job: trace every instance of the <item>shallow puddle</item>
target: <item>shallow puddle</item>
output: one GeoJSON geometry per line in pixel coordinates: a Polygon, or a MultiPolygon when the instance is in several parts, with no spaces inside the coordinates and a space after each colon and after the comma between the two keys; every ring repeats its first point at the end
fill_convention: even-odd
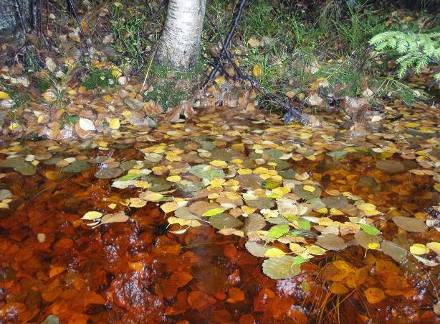
{"type": "Polygon", "coordinates": [[[440,242],[439,213],[433,206],[440,203],[438,188],[440,156],[438,118],[433,112],[429,122],[421,122],[424,112],[414,110],[397,122],[386,124],[384,133],[373,133],[364,139],[349,139],[331,122],[319,129],[282,125],[273,117],[260,115],[251,120],[223,111],[205,114],[189,123],[163,126],[151,133],[132,133],[129,129],[114,133],[112,137],[64,146],[51,141],[6,143],[1,151],[0,217],[0,320],[5,323],[56,323],[57,318],[62,323],[357,323],[439,323],[440,319],[435,312],[440,284],[437,246],[429,243],[440,242]],[[290,278],[275,280],[268,277],[286,274],[262,273],[262,262],[284,259],[270,253],[258,258],[245,242],[257,242],[265,249],[296,256],[300,263],[297,274],[290,278]],[[402,133],[393,137],[387,131],[400,128],[402,133]],[[95,212],[86,220],[80,218],[91,211],[95,212]],[[290,215],[293,207],[297,208],[297,215],[290,215]],[[279,212],[284,207],[290,212],[279,212]]]}

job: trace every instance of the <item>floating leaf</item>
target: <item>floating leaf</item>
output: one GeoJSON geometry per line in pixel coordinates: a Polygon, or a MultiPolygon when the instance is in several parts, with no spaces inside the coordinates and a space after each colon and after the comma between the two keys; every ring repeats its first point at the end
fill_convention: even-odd
{"type": "Polygon", "coordinates": [[[381,232],[375,227],[373,225],[360,223],[361,224],[359,224],[361,228],[365,233],[369,235],[376,236],[380,234],[381,232]]]}
{"type": "Polygon", "coordinates": [[[332,250],[337,251],[344,249],[348,246],[347,245],[344,240],[340,237],[334,234],[323,234],[325,235],[318,236],[316,244],[328,250],[332,250]]]}
{"type": "Polygon", "coordinates": [[[380,214],[380,211],[377,210],[375,205],[374,205],[370,203],[362,203],[356,206],[366,214],[364,215],[370,216],[374,216],[380,214]]]}
{"type": "Polygon", "coordinates": [[[264,257],[266,252],[268,249],[269,248],[264,245],[260,244],[256,242],[251,241],[247,241],[245,244],[246,249],[248,250],[251,255],[258,257],[264,257]]]}
{"type": "Polygon", "coordinates": [[[414,255],[419,255],[428,254],[430,250],[429,249],[426,245],[419,243],[417,243],[410,246],[410,252],[414,255]]]}
{"type": "Polygon", "coordinates": [[[163,212],[167,214],[176,210],[179,206],[177,202],[175,201],[171,201],[173,202],[168,202],[163,204],[160,208],[164,211],[163,212]]]}
{"type": "Polygon", "coordinates": [[[78,173],[90,168],[90,164],[85,161],[81,161],[75,160],[75,161],[71,163],[67,166],[62,169],[63,172],[68,173],[78,173]]]}
{"type": "Polygon", "coordinates": [[[204,212],[202,216],[209,217],[217,215],[223,213],[225,209],[223,208],[214,208],[210,209],[205,212],[204,212]]]}
{"type": "Polygon", "coordinates": [[[438,242],[430,242],[426,244],[427,248],[428,248],[433,251],[438,255],[440,255],[440,243],[438,242]]]}
{"type": "Polygon", "coordinates": [[[285,255],[285,252],[280,249],[276,248],[268,248],[266,251],[264,256],[266,257],[273,258],[277,258],[281,257],[285,255]]]}
{"type": "Polygon", "coordinates": [[[393,222],[399,227],[409,232],[423,232],[427,230],[427,227],[423,221],[419,219],[415,218],[400,216],[396,216],[392,218],[393,222]]]}
{"type": "Polygon", "coordinates": [[[291,278],[297,275],[301,272],[300,265],[294,263],[295,261],[295,257],[285,255],[281,257],[276,258],[272,258],[266,259],[263,263],[262,267],[263,269],[263,273],[269,277],[276,280],[282,279],[286,279],[291,278]]]}
{"type": "Polygon", "coordinates": [[[383,252],[384,253],[389,256],[397,262],[402,264],[407,261],[407,257],[408,253],[405,249],[394,243],[393,242],[384,240],[381,244],[381,248],[383,252]]]}
{"type": "Polygon", "coordinates": [[[95,220],[100,218],[104,215],[100,212],[96,211],[90,211],[86,213],[85,213],[81,219],[86,220],[95,220]]]}
{"type": "Polygon", "coordinates": [[[307,220],[303,218],[299,218],[297,221],[297,222],[299,229],[306,231],[308,231],[312,228],[311,227],[310,221],[307,220]]]}
{"type": "Polygon", "coordinates": [[[139,197],[140,198],[146,201],[156,202],[160,201],[165,197],[160,193],[149,191],[145,191],[147,192],[142,192],[139,197]]]}
{"type": "Polygon", "coordinates": [[[276,239],[288,233],[290,228],[289,225],[285,224],[279,224],[281,225],[276,225],[271,227],[268,232],[267,236],[272,239],[276,239]]]}
{"type": "Polygon", "coordinates": [[[107,224],[114,223],[125,222],[130,219],[129,218],[123,211],[121,211],[114,214],[110,214],[104,215],[101,219],[101,224],[107,224]]]}
{"type": "Polygon", "coordinates": [[[326,250],[316,245],[308,245],[307,244],[306,249],[310,254],[315,255],[324,255],[326,252],[326,250]]]}
{"type": "Polygon", "coordinates": [[[145,206],[147,202],[145,200],[138,198],[130,198],[128,201],[128,206],[130,207],[137,208],[141,208],[145,206]]]}
{"type": "Polygon", "coordinates": [[[240,220],[232,216],[225,214],[217,214],[209,218],[209,223],[215,228],[220,230],[224,228],[236,228],[242,226],[243,224],[240,220]]]}
{"type": "MultiPolygon", "coordinates": [[[[202,225],[199,221],[192,219],[186,219],[175,217],[169,217],[167,220],[169,224],[177,224],[182,226],[197,227],[202,225]]],[[[181,233],[176,233],[179,234],[181,233]]]]}

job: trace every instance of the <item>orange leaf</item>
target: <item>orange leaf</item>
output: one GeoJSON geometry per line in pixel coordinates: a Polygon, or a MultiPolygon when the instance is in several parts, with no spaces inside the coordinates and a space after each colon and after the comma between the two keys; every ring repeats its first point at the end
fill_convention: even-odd
{"type": "Polygon", "coordinates": [[[384,299],[385,297],[384,291],[378,288],[372,287],[373,288],[368,288],[364,293],[367,300],[370,304],[374,304],[378,303],[384,299]]]}

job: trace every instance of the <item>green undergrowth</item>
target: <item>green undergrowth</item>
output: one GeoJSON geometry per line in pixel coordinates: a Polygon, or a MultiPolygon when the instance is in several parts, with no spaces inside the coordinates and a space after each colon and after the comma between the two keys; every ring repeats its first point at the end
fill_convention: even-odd
{"type": "MultiPolygon", "coordinates": [[[[232,47],[232,51],[240,63],[240,67],[252,75],[256,65],[262,70],[258,76],[254,74],[263,86],[270,92],[284,94],[288,92],[297,93],[300,102],[316,79],[326,79],[331,91],[336,96],[361,96],[366,85],[374,92],[373,100],[388,97],[399,98],[410,105],[414,100],[426,98],[419,90],[414,90],[403,80],[398,80],[395,70],[389,68],[386,61],[378,59],[372,52],[369,42],[371,38],[392,28],[402,29],[410,31],[419,31],[427,28],[418,19],[417,13],[405,12],[408,16],[404,19],[399,18],[403,15],[390,6],[382,6],[377,3],[373,6],[366,1],[330,1],[312,10],[297,10],[294,4],[283,2],[276,4],[261,0],[257,0],[248,5],[236,33],[232,47]]],[[[228,31],[233,8],[226,0],[215,0],[208,3],[207,14],[209,21],[205,23],[204,39],[204,48],[208,50],[219,43],[228,31]]],[[[424,18],[434,19],[429,13],[423,12],[424,18]]],[[[205,50],[205,56],[209,58],[209,52],[205,50]]]]}
{"type": "Polygon", "coordinates": [[[139,72],[144,68],[148,61],[149,56],[154,55],[154,48],[155,44],[159,38],[165,16],[165,13],[155,1],[130,1],[127,0],[114,2],[111,7],[109,25],[109,30],[113,38],[112,48],[120,55],[119,65],[125,66],[124,70],[129,70],[133,73],[139,72]]]}
{"type": "Polygon", "coordinates": [[[143,95],[145,100],[151,100],[159,104],[166,111],[183,101],[189,98],[199,83],[202,75],[203,67],[203,60],[200,60],[198,64],[192,69],[187,71],[176,71],[166,66],[157,64],[152,64],[150,68],[144,72],[148,73],[147,88],[143,95]]]}

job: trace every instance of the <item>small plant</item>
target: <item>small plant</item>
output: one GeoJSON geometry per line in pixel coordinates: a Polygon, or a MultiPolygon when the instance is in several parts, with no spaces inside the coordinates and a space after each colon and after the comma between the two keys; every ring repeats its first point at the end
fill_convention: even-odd
{"type": "MultiPolygon", "coordinates": [[[[397,75],[400,78],[404,77],[408,70],[413,68],[416,73],[420,73],[423,68],[431,64],[440,64],[440,32],[426,33],[419,33],[395,31],[388,31],[375,35],[370,41],[370,43],[378,53],[385,54],[397,57],[396,62],[398,66],[397,75]]],[[[438,81],[440,81],[440,73],[438,73],[433,76],[438,81]]]]}
{"type": "Polygon", "coordinates": [[[115,77],[113,75],[111,70],[109,69],[104,69],[100,70],[96,69],[92,69],[86,77],[83,82],[83,86],[88,90],[91,90],[97,88],[106,88],[113,87],[116,83],[115,77]]]}

